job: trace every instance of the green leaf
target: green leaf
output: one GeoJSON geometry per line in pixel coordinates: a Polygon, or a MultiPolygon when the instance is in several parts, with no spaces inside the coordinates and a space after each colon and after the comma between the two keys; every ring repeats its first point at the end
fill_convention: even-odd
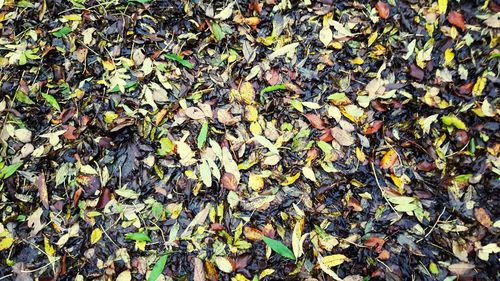
{"type": "Polygon", "coordinates": [[[285,90],[287,89],[285,85],[283,84],[276,84],[276,85],[265,87],[261,92],[261,94],[275,91],[280,90],[285,90]]]}
{"type": "Polygon", "coordinates": [[[5,179],[9,177],[15,173],[18,169],[18,168],[22,166],[24,164],[21,162],[13,164],[12,164],[1,169],[0,172],[0,178],[5,179]]]}
{"type": "Polygon", "coordinates": [[[150,242],[152,241],[150,237],[146,234],[141,232],[136,232],[134,233],[129,233],[125,234],[125,238],[126,240],[143,241],[150,242]]]}
{"type": "Polygon", "coordinates": [[[167,261],[168,257],[168,255],[164,255],[160,257],[154,266],[148,278],[148,281],[156,281],[163,271],[167,261]]]}
{"type": "Polygon", "coordinates": [[[197,145],[198,149],[201,149],[203,146],[207,138],[208,132],[208,121],[205,121],[203,124],[197,139],[197,145]]]}
{"type": "Polygon", "coordinates": [[[68,27],[63,27],[58,30],[52,33],[55,37],[59,38],[63,37],[68,34],[72,31],[72,29],[68,27]]]}
{"type": "Polygon", "coordinates": [[[221,28],[219,24],[215,22],[212,22],[211,25],[212,34],[213,34],[216,41],[221,41],[224,37],[224,33],[221,28]]]}
{"type": "Polygon", "coordinates": [[[144,4],[148,3],[150,0],[128,0],[128,3],[132,3],[135,2],[139,3],[144,4]]]}
{"type": "Polygon", "coordinates": [[[17,91],[15,97],[17,100],[23,103],[33,105],[31,104],[35,104],[34,103],[26,94],[21,91],[17,91]]]}
{"type": "Polygon", "coordinates": [[[59,111],[61,110],[59,105],[57,101],[52,95],[48,94],[43,94],[42,92],[42,95],[47,102],[54,108],[59,111]]]}
{"type": "Polygon", "coordinates": [[[441,117],[441,121],[444,122],[442,123],[448,126],[453,126],[457,128],[457,129],[466,130],[467,130],[467,128],[464,122],[454,115],[450,114],[450,115],[441,117]]]}
{"type": "Polygon", "coordinates": [[[263,241],[274,251],[284,257],[290,259],[294,260],[296,259],[292,251],[281,242],[267,237],[263,235],[263,241]]]}
{"type": "Polygon", "coordinates": [[[190,69],[194,68],[193,67],[193,63],[192,65],[188,60],[186,60],[179,56],[174,54],[164,54],[165,58],[178,62],[182,65],[190,69]]]}
{"type": "Polygon", "coordinates": [[[157,151],[157,154],[161,156],[167,155],[168,154],[174,151],[175,146],[173,142],[168,138],[166,137],[164,137],[160,139],[160,147],[157,151]]]}

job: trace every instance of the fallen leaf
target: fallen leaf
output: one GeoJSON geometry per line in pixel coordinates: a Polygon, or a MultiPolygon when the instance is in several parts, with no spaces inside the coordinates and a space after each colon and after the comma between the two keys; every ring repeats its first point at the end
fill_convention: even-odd
{"type": "Polygon", "coordinates": [[[35,182],[35,184],[37,187],[39,192],[39,196],[42,204],[46,209],[49,209],[49,205],[48,192],[44,173],[42,172],[37,178],[35,182]]]}
{"type": "Polygon", "coordinates": [[[309,114],[304,114],[304,115],[308,120],[314,128],[319,129],[325,129],[325,124],[323,120],[317,115],[316,114],[308,113],[309,114]]]}
{"type": "Polygon", "coordinates": [[[380,165],[382,169],[389,169],[395,165],[398,159],[398,156],[395,150],[394,149],[390,149],[390,150],[386,152],[380,162],[380,165]]]}
{"type": "Polygon", "coordinates": [[[448,22],[453,25],[459,28],[463,31],[465,31],[464,15],[459,12],[455,11],[451,11],[448,15],[448,22]]]}
{"type": "Polygon", "coordinates": [[[485,227],[489,228],[490,227],[493,225],[492,221],[490,217],[484,208],[480,207],[475,209],[474,212],[475,217],[478,222],[485,227]]]}
{"type": "Polygon", "coordinates": [[[390,15],[390,5],[384,2],[380,1],[378,1],[375,5],[375,7],[377,11],[380,18],[384,19],[388,19],[390,15]]]}
{"type": "Polygon", "coordinates": [[[238,189],[238,185],[236,177],[232,174],[230,173],[225,172],[227,173],[224,173],[220,181],[223,187],[229,190],[233,190],[234,191],[238,189]]]}

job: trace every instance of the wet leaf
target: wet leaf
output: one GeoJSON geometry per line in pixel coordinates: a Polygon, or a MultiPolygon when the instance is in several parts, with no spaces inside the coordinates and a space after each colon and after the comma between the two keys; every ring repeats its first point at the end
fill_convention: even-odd
{"type": "Polygon", "coordinates": [[[295,260],[295,257],[292,251],[281,242],[264,236],[262,238],[265,243],[274,251],[284,257],[290,259],[295,260]]]}
{"type": "Polygon", "coordinates": [[[162,273],[165,267],[166,263],[168,259],[168,255],[162,255],[155,264],[148,278],[148,281],[156,281],[162,273]]]}
{"type": "Polygon", "coordinates": [[[396,163],[398,159],[398,157],[396,152],[393,148],[385,153],[380,162],[380,165],[382,169],[389,169],[393,167],[396,163]]]}

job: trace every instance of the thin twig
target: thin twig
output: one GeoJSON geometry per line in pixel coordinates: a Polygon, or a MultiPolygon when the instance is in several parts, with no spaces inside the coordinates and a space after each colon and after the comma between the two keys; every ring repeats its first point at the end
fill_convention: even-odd
{"type": "Polygon", "coordinates": [[[440,219],[444,213],[446,209],[446,207],[444,207],[442,211],[436,220],[434,224],[425,236],[417,241],[418,244],[420,242],[431,234],[440,220],[440,219]]]}
{"type": "Polygon", "coordinates": [[[372,171],[374,175],[376,182],[377,185],[380,191],[382,196],[391,208],[398,216],[398,218],[401,218],[401,216],[397,210],[395,210],[394,206],[390,202],[385,195],[385,193],[382,188],[379,182],[378,177],[375,170],[373,162],[371,164],[372,171]]]}

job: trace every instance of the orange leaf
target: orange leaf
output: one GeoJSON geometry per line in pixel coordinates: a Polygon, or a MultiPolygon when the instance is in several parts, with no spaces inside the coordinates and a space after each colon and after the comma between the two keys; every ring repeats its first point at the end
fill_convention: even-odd
{"type": "Polygon", "coordinates": [[[474,213],[477,221],[482,225],[488,228],[492,226],[492,221],[490,217],[484,208],[476,208],[474,213]]]}
{"type": "Polygon", "coordinates": [[[325,126],[324,122],[318,115],[310,113],[304,115],[308,120],[314,128],[319,129],[321,130],[325,128],[325,126]]]}
{"type": "Polygon", "coordinates": [[[237,191],[238,186],[236,178],[233,174],[229,173],[224,173],[224,174],[220,180],[223,187],[227,189],[235,191],[236,189],[237,191]]]}
{"type": "Polygon", "coordinates": [[[463,31],[465,30],[464,16],[460,13],[456,11],[451,11],[448,15],[448,22],[453,25],[459,28],[463,31]]]}
{"type": "Polygon", "coordinates": [[[366,135],[368,135],[376,133],[378,131],[379,131],[383,124],[383,121],[379,120],[374,120],[376,121],[371,122],[369,126],[366,129],[364,133],[366,135]]]}
{"type": "Polygon", "coordinates": [[[245,226],[244,229],[244,233],[246,238],[253,241],[262,240],[262,232],[256,228],[245,226]]]}
{"type": "Polygon", "coordinates": [[[370,247],[374,247],[376,248],[376,252],[379,253],[382,251],[382,248],[385,242],[385,241],[383,238],[377,237],[374,236],[367,239],[364,243],[365,246],[370,247]]]}
{"type": "Polygon", "coordinates": [[[378,14],[380,18],[385,19],[389,18],[390,12],[390,5],[384,2],[380,1],[379,1],[375,4],[375,8],[377,9],[378,14]]]}
{"type": "Polygon", "coordinates": [[[383,261],[388,260],[390,257],[390,252],[386,250],[382,250],[378,257],[378,259],[382,260],[383,261]]]}
{"type": "Polygon", "coordinates": [[[398,158],[396,151],[394,149],[390,149],[392,150],[387,151],[381,160],[380,165],[382,169],[389,169],[394,166],[398,158]]]}

